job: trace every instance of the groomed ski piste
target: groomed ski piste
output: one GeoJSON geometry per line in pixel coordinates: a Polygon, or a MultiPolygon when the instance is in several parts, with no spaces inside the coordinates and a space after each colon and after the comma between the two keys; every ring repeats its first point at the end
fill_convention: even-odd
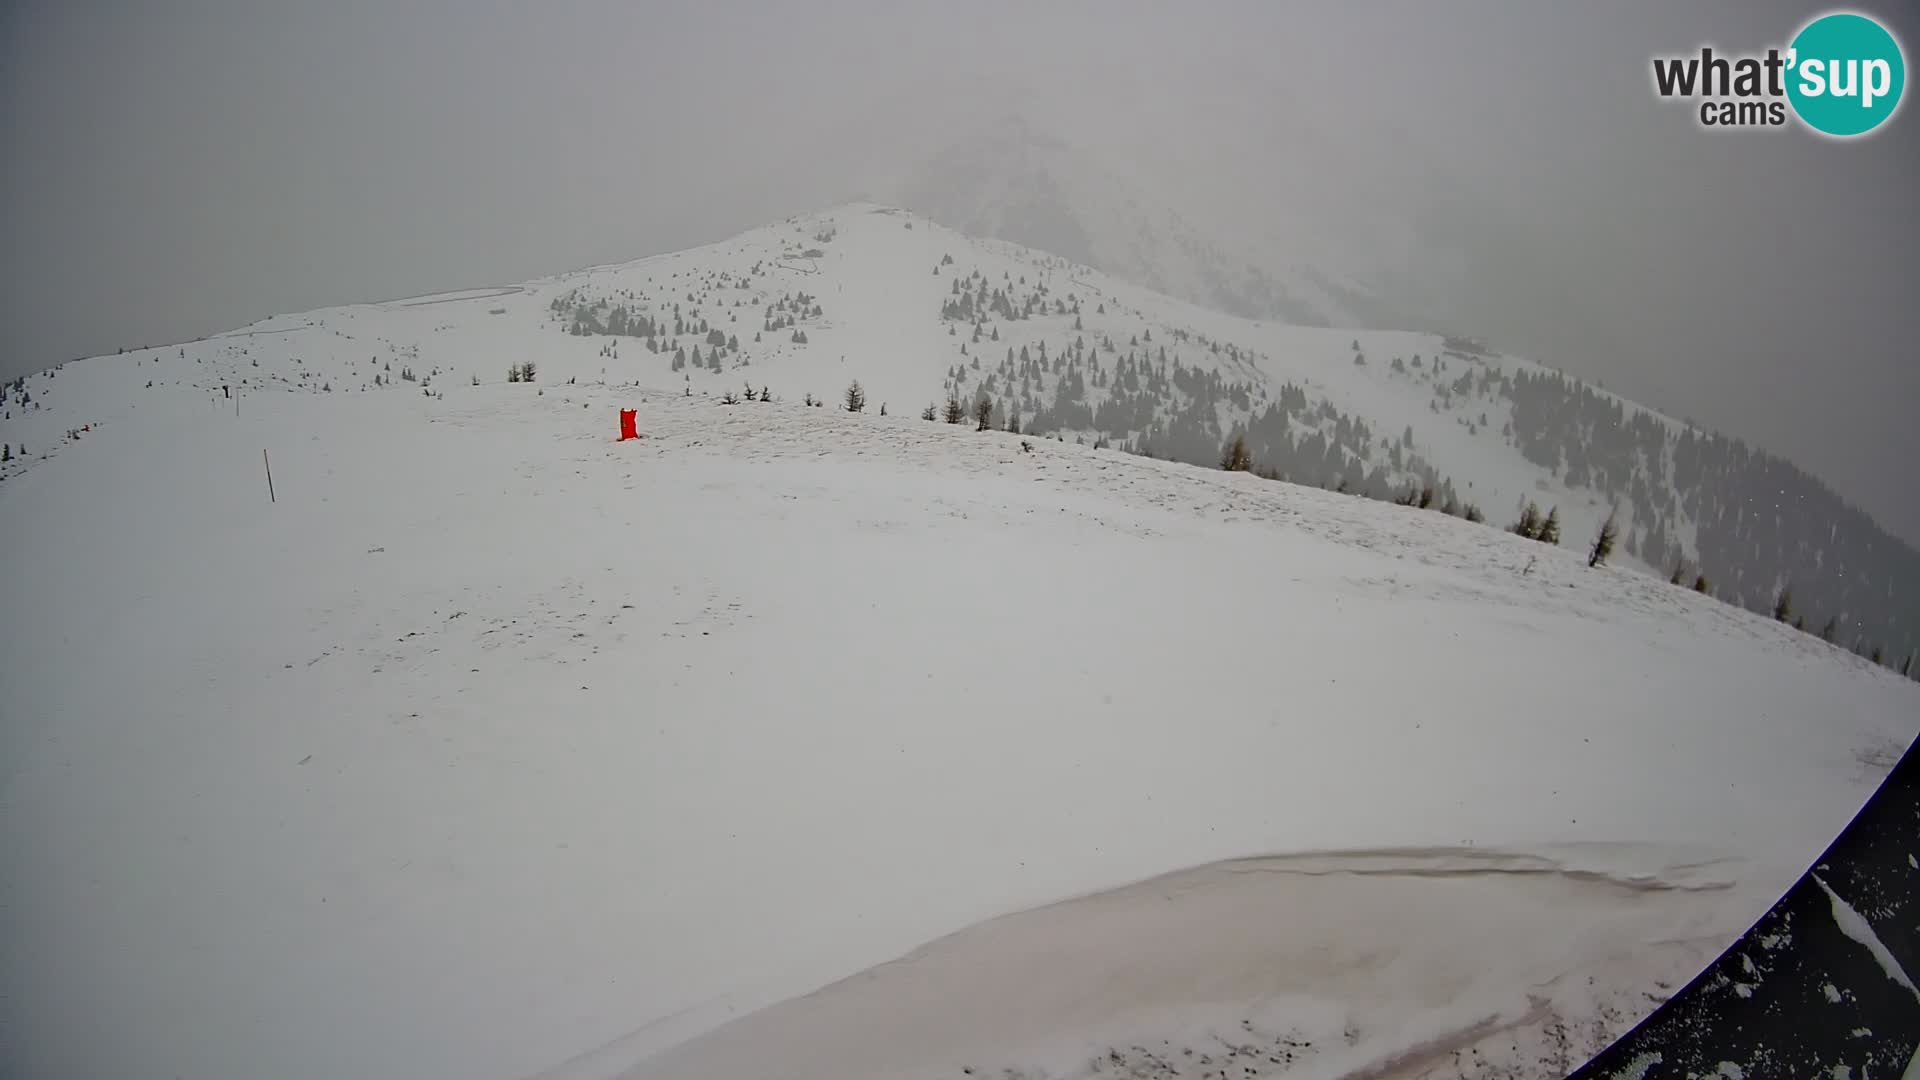
{"type": "MultiPolygon", "coordinates": [[[[66,365],[31,421],[93,429],[0,484],[0,718],[0,1073],[236,1077],[1532,1077],[1562,1073],[1631,1025],[1742,932],[1837,834],[1920,727],[1920,686],[1806,634],[1625,568],[1483,525],[1332,492],[1003,432],[802,404],[793,390],[734,406],[655,375],[606,386],[574,338],[512,334],[432,389],[355,393],[315,341],[358,329],[325,314],[263,323],[249,358],[228,338],[66,365]],[[237,410],[218,385],[299,358],[339,392],[248,389],[237,410]],[[536,385],[500,383],[507,357],[540,361],[536,385]],[[637,408],[642,440],[614,442],[617,409],[637,408]]],[[[482,353],[490,305],[545,304],[538,291],[378,309],[482,353]]],[[[815,372],[754,365],[837,398],[837,361],[815,372]]]]}

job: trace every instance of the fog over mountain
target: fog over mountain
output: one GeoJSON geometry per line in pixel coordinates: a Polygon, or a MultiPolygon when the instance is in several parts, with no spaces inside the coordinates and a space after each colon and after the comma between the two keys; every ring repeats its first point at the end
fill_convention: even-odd
{"type": "MultiPolygon", "coordinates": [[[[673,5],[247,4],[204,0],[174,6],[12,4],[0,18],[5,347],[0,374],[121,347],[196,337],[280,311],[502,281],[685,247],[856,197],[899,203],[954,225],[1042,247],[1209,306],[1288,321],[1465,332],[1777,452],[1822,477],[1909,541],[1920,535],[1906,464],[1920,447],[1909,413],[1920,393],[1909,292],[1920,258],[1905,193],[1920,157],[1910,114],[1867,141],[1841,145],[1795,131],[1710,135],[1648,88],[1653,52],[1776,45],[1813,11],[1787,4],[1631,5],[1545,10],[1522,5],[1214,6],[969,4],[673,5]]],[[[1898,10],[1879,13],[1908,41],[1920,28],[1898,10]]]]}
{"type": "MultiPolygon", "coordinates": [[[[1653,57],[1766,51],[1820,10],[1775,3],[1210,2],[442,0],[20,0],[0,14],[0,868],[0,1075],[527,1080],[1422,1077],[1893,1076],[1916,1061],[1920,849],[1908,828],[1920,714],[1920,506],[1914,491],[1920,116],[1910,106],[1866,141],[1701,129],[1695,104],[1658,97],[1653,57]]],[[[1920,8],[1876,15],[1920,44],[1920,8]]]]}

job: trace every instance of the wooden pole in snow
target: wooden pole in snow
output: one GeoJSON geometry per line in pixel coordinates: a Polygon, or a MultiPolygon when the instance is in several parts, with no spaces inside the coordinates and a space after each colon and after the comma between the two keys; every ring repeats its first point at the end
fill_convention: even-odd
{"type": "Polygon", "coordinates": [[[263,447],[263,464],[265,468],[270,497],[270,502],[277,503],[271,473],[270,463],[267,450],[263,447]]]}

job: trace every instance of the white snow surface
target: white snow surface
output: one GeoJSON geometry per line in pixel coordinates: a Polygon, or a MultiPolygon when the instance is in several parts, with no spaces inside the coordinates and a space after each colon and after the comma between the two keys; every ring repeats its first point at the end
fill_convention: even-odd
{"type": "MultiPolygon", "coordinates": [[[[0,484],[0,611],[0,1074],[210,1077],[720,1075],[1081,1075],[1098,1054],[1222,1053],[1265,1075],[1471,1075],[1506,1045],[1542,1075],[1620,1032],[1748,926],[1846,823],[1920,726],[1920,687],[1785,627],[1656,580],[1441,515],[1205,469],[918,420],[927,258],[914,277],[845,278],[840,328],[757,359],[746,375],[782,400],[725,406],[705,394],[623,369],[540,321],[556,283],[460,292],[275,319],[207,341],[79,362],[29,382],[42,406],[0,427],[31,459],[0,484]],[[852,364],[889,417],[799,406],[802,390],[832,396],[852,364]],[[371,389],[369,358],[433,375],[430,388],[371,389]],[[643,441],[614,443],[617,408],[637,407],[643,441]],[[507,363],[538,360],[539,386],[501,384],[507,363]]],[[[593,274],[660,275],[694,257],[672,256],[593,274]]]]}

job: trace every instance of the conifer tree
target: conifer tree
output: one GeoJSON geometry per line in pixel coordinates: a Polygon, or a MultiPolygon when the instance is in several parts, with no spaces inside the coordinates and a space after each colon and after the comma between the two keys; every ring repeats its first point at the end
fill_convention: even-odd
{"type": "Polygon", "coordinates": [[[1544,543],[1557,546],[1560,539],[1560,524],[1557,513],[1557,506],[1551,508],[1546,518],[1540,525],[1538,533],[1535,538],[1544,543]]]}
{"type": "Polygon", "coordinates": [[[1530,539],[1538,539],[1541,526],[1541,521],[1537,505],[1529,500],[1522,509],[1519,519],[1510,527],[1510,531],[1517,535],[1530,539]]]}
{"type": "Polygon", "coordinates": [[[1602,565],[1611,553],[1617,538],[1617,530],[1615,514],[1610,512],[1609,516],[1602,524],[1590,552],[1588,566],[1592,568],[1602,565]]]}
{"type": "Polygon", "coordinates": [[[1225,471],[1249,471],[1252,466],[1251,454],[1247,446],[1244,434],[1238,434],[1223,448],[1219,466],[1225,471]]]}

